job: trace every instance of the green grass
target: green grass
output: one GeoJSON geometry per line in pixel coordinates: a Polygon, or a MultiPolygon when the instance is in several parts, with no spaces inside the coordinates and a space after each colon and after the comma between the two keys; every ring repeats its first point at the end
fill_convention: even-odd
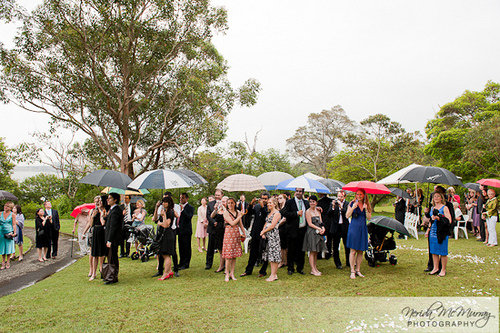
{"type": "MultiPolygon", "coordinates": [[[[205,254],[198,253],[196,242],[193,238],[193,256],[190,270],[181,271],[181,277],[161,282],[151,277],[155,270],[155,260],[144,263],[127,259],[120,259],[120,283],[106,287],[99,281],[88,282],[88,259],[84,258],[69,267],[34,285],[17,293],[0,299],[0,309],[4,310],[0,322],[0,331],[7,331],[15,328],[21,331],[171,331],[283,331],[344,331],[349,325],[349,320],[359,319],[378,310],[360,297],[371,296],[500,296],[500,286],[498,272],[500,257],[498,248],[488,248],[474,239],[449,240],[450,257],[447,277],[441,278],[426,275],[423,271],[427,261],[427,238],[396,240],[399,248],[391,253],[398,255],[398,265],[392,266],[386,263],[374,268],[369,267],[363,260],[362,272],[366,275],[366,279],[349,280],[349,269],[336,270],[332,261],[319,261],[318,267],[324,274],[319,278],[308,274],[310,270],[306,262],[306,276],[295,275],[287,276],[285,268],[279,271],[279,281],[268,283],[255,275],[224,283],[223,275],[204,270],[205,254]]],[[[237,260],[237,274],[242,273],[249,255],[245,255],[237,260]]],[[[63,221],[63,231],[72,224],[63,221]]]]}

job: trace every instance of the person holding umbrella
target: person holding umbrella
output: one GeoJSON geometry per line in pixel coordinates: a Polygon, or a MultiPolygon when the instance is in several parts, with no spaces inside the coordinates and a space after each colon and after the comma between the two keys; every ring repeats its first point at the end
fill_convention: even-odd
{"type": "Polygon", "coordinates": [[[363,251],[368,250],[368,234],[366,222],[367,220],[371,219],[372,209],[366,192],[362,187],[356,191],[355,199],[349,205],[345,216],[348,218],[352,217],[348,230],[347,241],[347,247],[350,248],[350,255],[349,260],[351,271],[350,278],[355,280],[356,276],[363,277],[365,276],[360,272],[361,263],[363,259],[363,251]]]}
{"type": "Polygon", "coordinates": [[[445,194],[437,190],[433,195],[432,206],[430,213],[431,219],[431,226],[424,235],[429,238],[429,251],[432,255],[433,261],[433,270],[427,274],[431,275],[439,274],[437,275],[443,278],[446,274],[446,269],[448,258],[448,245],[449,225],[452,221],[452,217],[449,209],[446,204],[445,194]]]}

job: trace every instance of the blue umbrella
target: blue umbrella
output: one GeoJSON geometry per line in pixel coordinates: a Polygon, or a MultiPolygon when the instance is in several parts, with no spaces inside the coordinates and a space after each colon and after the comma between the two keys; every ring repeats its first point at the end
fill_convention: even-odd
{"type": "Polygon", "coordinates": [[[287,180],[281,182],[277,185],[276,189],[281,190],[294,190],[297,188],[303,188],[306,192],[310,192],[327,194],[331,193],[329,189],[318,181],[302,176],[293,179],[287,180]]]}

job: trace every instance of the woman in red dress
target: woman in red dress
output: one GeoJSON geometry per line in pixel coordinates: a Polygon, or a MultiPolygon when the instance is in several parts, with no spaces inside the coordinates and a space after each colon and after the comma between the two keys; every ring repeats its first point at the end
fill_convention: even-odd
{"type": "Polygon", "coordinates": [[[241,221],[242,214],[236,210],[236,203],[233,198],[229,198],[227,202],[227,209],[223,213],[225,225],[225,231],[223,241],[223,246],[221,255],[225,260],[225,281],[228,282],[230,278],[236,280],[234,273],[235,269],[236,258],[242,256],[241,239],[245,233],[243,225],[241,221]]]}

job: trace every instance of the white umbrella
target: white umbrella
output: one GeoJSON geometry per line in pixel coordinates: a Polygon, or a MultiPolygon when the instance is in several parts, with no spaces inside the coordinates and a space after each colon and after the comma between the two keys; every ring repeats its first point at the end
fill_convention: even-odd
{"type": "Polygon", "coordinates": [[[420,167],[422,166],[417,164],[412,164],[408,166],[386,177],[382,179],[377,182],[379,184],[387,185],[394,184],[413,183],[408,181],[404,180],[402,181],[399,179],[409,171],[415,168],[420,167]]]}
{"type": "Polygon", "coordinates": [[[261,180],[261,182],[268,191],[275,190],[278,183],[282,182],[282,181],[294,178],[293,176],[287,173],[278,171],[273,171],[271,172],[267,172],[262,174],[257,177],[260,182],[261,180]]]}
{"type": "Polygon", "coordinates": [[[320,179],[324,179],[324,178],[314,174],[310,172],[307,173],[301,176],[307,177],[306,178],[319,181],[320,179]]]}
{"type": "Polygon", "coordinates": [[[265,190],[264,186],[257,178],[257,177],[245,174],[235,174],[237,175],[232,175],[226,178],[221,182],[217,186],[217,188],[231,192],[238,191],[247,192],[251,192],[261,190],[265,190]]]}
{"type": "Polygon", "coordinates": [[[139,176],[128,185],[129,188],[136,189],[161,189],[184,188],[191,187],[198,184],[190,178],[184,175],[173,170],[163,169],[165,170],[160,169],[158,170],[149,171],[139,176]]]}

